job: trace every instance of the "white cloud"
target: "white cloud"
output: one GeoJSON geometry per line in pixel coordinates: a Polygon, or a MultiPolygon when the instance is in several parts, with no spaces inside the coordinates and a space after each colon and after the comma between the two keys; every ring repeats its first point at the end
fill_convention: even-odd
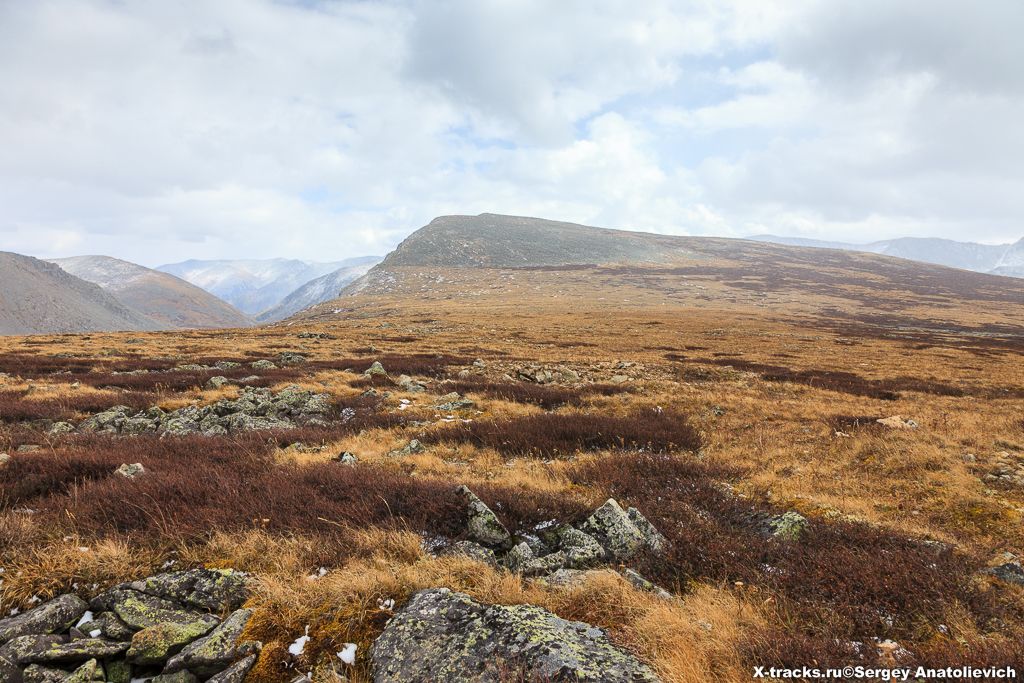
{"type": "Polygon", "coordinates": [[[733,235],[792,232],[839,239],[924,235],[991,240],[1017,239],[1023,231],[1024,81],[1020,70],[1024,16],[1019,2],[994,0],[971,8],[950,1],[909,3],[734,0],[725,4],[679,1],[397,0],[382,2],[292,2],[249,0],[120,3],[109,0],[37,0],[0,4],[0,248],[47,256],[100,251],[150,264],[192,257],[295,257],[333,259],[356,253],[384,253],[404,235],[441,213],[511,212],[637,229],[733,235]]]}

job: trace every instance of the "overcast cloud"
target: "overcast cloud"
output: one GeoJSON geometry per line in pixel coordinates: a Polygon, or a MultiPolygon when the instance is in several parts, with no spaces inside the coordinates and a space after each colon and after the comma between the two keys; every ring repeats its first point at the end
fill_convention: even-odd
{"type": "Polygon", "coordinates": [[[651,0],[399,0],[388,2],[233,0],[0,0],[0,249],[47,257],[100,252],[152,265],[189,258],[292,257],[320,260],[385,253],[410,232],[440,214],[500,212],[667,233],[745,236],[762,232],[854,241],[913,235],[991,242],[1015,241],[1024,235],[1024,7],[1020,0],[695,1],[651,0]]]}

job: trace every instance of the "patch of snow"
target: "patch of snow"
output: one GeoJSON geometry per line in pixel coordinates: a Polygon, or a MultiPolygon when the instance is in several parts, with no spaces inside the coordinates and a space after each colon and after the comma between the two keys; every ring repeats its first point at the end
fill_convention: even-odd
{"type": "Polygon", "coordinates": [[[310,638],[308,634],[309,632],[309,627],[307,624],[305,627],[304,635],[296,639],[288,648],[288,652],[295,657],[301,656],[303,653],[306,645],[310,638]]]}
{"type": "Polygon", "coordinates": [[[344,663],[350,665],[354,665],[356,657],[357,644],[353,643],[346,643],[341,651],[337,652],[338,658],[344,663]]]}

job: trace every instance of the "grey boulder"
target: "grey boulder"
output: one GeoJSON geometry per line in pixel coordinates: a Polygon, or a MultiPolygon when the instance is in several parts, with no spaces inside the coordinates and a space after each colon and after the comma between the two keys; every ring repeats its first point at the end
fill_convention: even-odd
{"type": "Polygon", "coordinates": [[[373,645],[370,652],[374,683],[410,683],[417,681],[452,683],[470,680],[488,683],[513,679],[580,682],[637,683],[658,681],[653,671],[630,654],[612,644],[603,630],[584,623],[567,621],[539,607],[528,605],[484,605],[444,587],[419,591],[395,615],[373,645]]]}

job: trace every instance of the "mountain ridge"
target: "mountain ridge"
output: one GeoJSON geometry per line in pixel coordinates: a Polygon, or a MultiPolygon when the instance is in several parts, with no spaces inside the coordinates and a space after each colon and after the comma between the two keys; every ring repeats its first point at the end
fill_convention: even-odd
{"type": "Polygon", "coordinates": [[[52,261],[71,274],[101,287],[126,306],[169,328],[218,328],[245,327],[253,324],[253,320],[226,302],[198,287],[175,276],[123,260],[101,255],[86,255],[59,259],[52,261]]]}
{"type": "Polygon", "coordinates": [[[3,287],[0,291],[0,334],[30,334],[109,331],[153,331],[162,328],[159,323],[126,306],[99,286],[69,273],[54,263],[11,252],[0,252],[0,271],[3,287]]]}

